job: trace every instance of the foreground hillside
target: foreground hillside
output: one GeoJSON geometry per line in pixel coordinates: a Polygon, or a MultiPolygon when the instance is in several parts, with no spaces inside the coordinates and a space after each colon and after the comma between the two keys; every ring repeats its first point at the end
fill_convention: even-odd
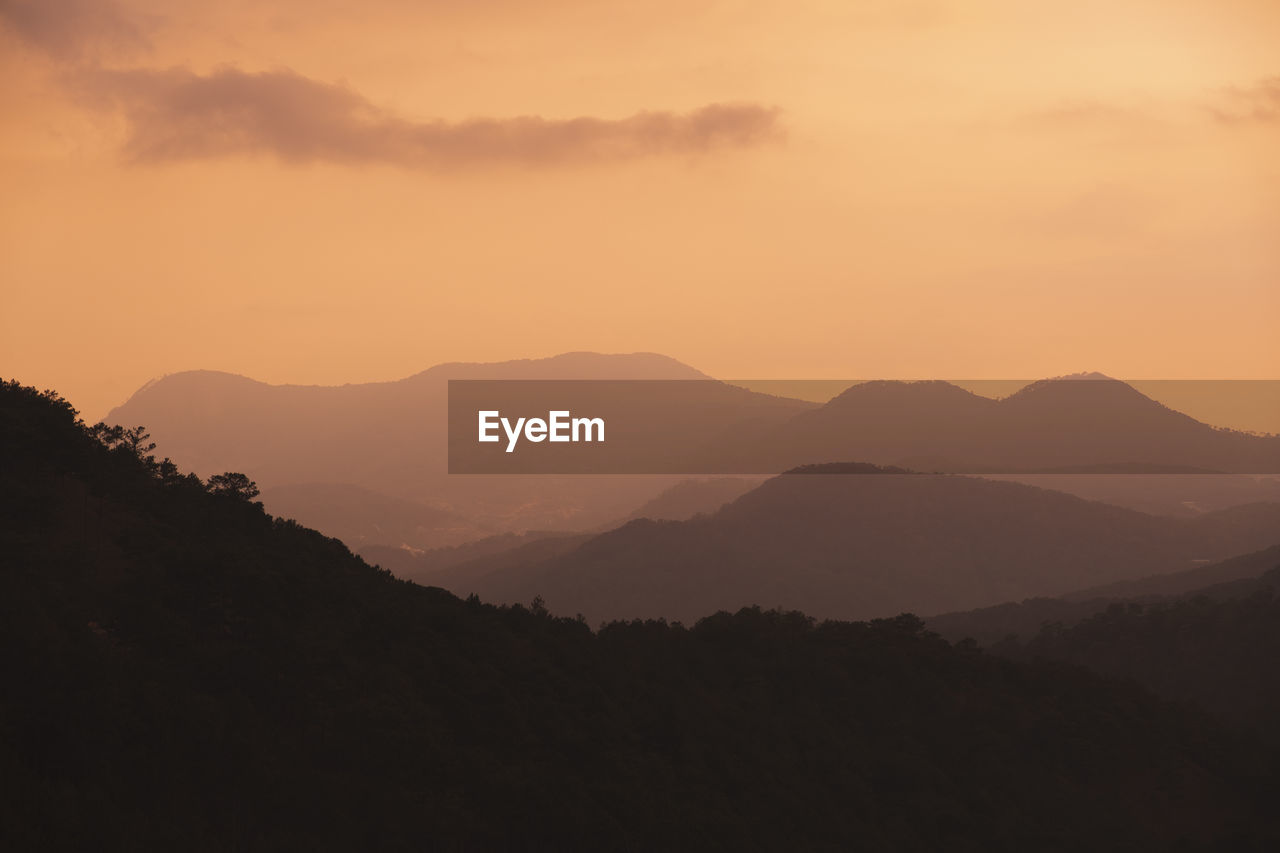
{"type": "Polygon", "coordinates": [[[1181,848],[1266,849],[1278,830],[1264,797],[1277,782],[1274,756],[1237,743],[1202,719],[1075,668],[1001,660],[938,640],[909,615],[865,625],[753,609],[711,617],[688,629],[655,622],[611,625],[598,632],[535,607],[498,608],[399,581],[353,557],[342,544],[261,512],[246,479],[226,476],[206,484],[148,456],[137,436],[90,432],[59,399],[8,383],[0,388],[0,660],[7,688],[0,695],[1,848],[8,849],[778,849],[1005,850],[1181,848]]]}

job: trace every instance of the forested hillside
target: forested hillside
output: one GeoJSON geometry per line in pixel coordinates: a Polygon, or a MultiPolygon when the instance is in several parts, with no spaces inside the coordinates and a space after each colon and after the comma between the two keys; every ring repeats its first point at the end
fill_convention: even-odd
{"type": "Polygon", "coordinates": [[[262,512],[248,478],[225,474],[204,482],[150,456],[144,432],[87,428],[61,399],[10,383],[0,387],[0,662],[6,687],[0,694],[0,847],[11,850],[696,849],[904,850],[1265,849],[1279,837],[1270,795],[1277,781],[1275,755],[1233,738],[1202,717],[1068,665],[1012,662],[940,640],[909,615],[870,623],[828,622],[750,608],[711,616],[690,627],[654,622],[609,625],[598,631],[534,605],[499,608],[395,579],[353,557],[343,544],[262,512]]]}

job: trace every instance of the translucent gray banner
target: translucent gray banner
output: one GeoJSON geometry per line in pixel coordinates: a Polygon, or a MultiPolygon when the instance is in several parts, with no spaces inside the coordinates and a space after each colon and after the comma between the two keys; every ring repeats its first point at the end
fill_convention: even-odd
{"type": "Polygon", "coordinates": [[[1280,436],[1257,429],[1233,428],[1233,424],[1280,425],[1280,380],[1142,380],[1129,383],[1091,375],[1033,382],[1014,380],[905,381],[765,380],[727,382],[711,380],[450,380],[448,453],[450,474],[558,474],[766,475],[811,466],[810,472],[867,473],[889,467],[913,472],[1006,475],[1047,474],[1280,474],[1280,436]]]}

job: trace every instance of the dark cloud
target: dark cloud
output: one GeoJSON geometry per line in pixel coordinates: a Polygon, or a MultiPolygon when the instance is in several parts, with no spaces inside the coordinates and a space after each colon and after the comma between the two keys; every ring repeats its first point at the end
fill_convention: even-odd
{"type": "Polygon", "coordinates": [[[1253,123],[1280,123],[1280,76],[1273,76],[1262,80],[1250,87],[1237,87],[1226,90],[1217,103],[1209,107],[1211,113],[1221,122],[1230,124],[1253,123]]]}
{"type": "Polygon", "coordinates": [[[132,53],[149,48],[149,40],[137,21],[126,17],[111,0],[0,0],[0,22],[24,42],[56,59],[73,62],[100,58],[104,55],[132,53]]]}
{"type": "Polygon", "coordinates": [[[383,163],[426,168],[498,163],[545,165],[622,159],[756,145],[780,135],[777,111],[754,104],[713,104],[687,113],[643,112],[621,119],[594,118],[546,119],[535,116],[472,119],[458,122],[409,120],[389,114],[349,88],[317,82],[287,70],[255,73],[224,67],[204,77],[185,69],[82,72],[75,82],[80,95],[101,106],[121,109],[130,126],[125,152],[135,162],[152,163],[266,153],[291,162],[383,163]]]}

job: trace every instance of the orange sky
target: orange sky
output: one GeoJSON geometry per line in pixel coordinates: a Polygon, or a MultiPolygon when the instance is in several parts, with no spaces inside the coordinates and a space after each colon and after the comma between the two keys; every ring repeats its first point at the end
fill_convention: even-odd
{"type": "Polygon", "coordinates": [[[1122,377],[1277,378],[1280,360],[1280,5],[1272,0],[1081,0],[1053,5],[1012,0],[780,2],[561,0],[255,2],[0,0],[0,375],[59,389],[93,419],[154,376],[190,368],[221,368],[272,382],[334,383],[398,378],[442,361],[542,356],[568,350],[658,351],[725,377],[1032,377],[1095,369],[1122,377]]]}

